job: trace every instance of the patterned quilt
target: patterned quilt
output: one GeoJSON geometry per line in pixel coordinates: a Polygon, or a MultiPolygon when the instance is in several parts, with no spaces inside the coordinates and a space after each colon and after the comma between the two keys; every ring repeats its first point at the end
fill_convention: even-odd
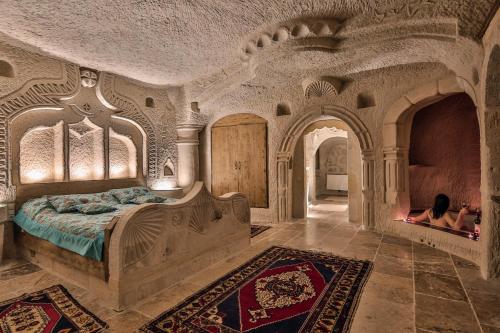
{"type": "MultiPolygon", "coordinates": [[[[45,197],[30,200],[24,204],[15,217],[14,222],[31,235],[44,239],[58,246],[77,253],[81,255],[98,261],[102,261],[102,252],[104,241],[104,229],[114,216],[122,215],[124,211],[138,205],[134,204],[120,204],[118,200],[106,198],[105,203],[116,208],[115,211],[105,213],[90,215],[86,215],[78,212],[58,213],[50,202],[54,197],[45,197]]],[[[61,200],[62,196],[64,201],[75,200],[79,203],[83,201],[90,202],[97,202],[103,198],[102,192],[90,195],[59,196],[57,199],[61,200]],[[93,196],[101,198],[93,200],[93,196]]]]}

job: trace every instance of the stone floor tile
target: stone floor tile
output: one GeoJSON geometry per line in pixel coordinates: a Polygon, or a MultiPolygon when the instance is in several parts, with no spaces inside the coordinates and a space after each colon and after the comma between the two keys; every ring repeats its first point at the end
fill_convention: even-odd
{"type": "Polygon", "coordinates": [[[412,242],[410,240],[404,239],[400,237],[389,235],[385,234],[382,239],[382,243],[397,245],[407,246],[411,246],[412,244],[412,242]]]}
{"type": "Polygon", "coordinates": [[[118,333],[133,332],[153,318],[151,318],[146,316],[142,314],[135,311],[129,310],[130,311],[125,311],[121,313],[117,314],[108,320],[109,328],[108,332],[118,333]]]}
{"type": "Polygon", "coordinates": [[[469,296],[476,313],[481,324],[493,326],[500,327],[500,294],[486,293],[469,293],[469,296]]]}
{"type": "Polygon", "coordinates": [[[480,328],[469,304],[465,302],[448,300],[417,293],[416,298],[415,314],[416,326],[418,328],[432,332],[474,333],[481,333],[480,328]]]}
{"type": "Polygon", "coordinates": [[[414,260],[421,262],[434,262],[447,263],[451,263],[451,259],[448,253],[431,247],[423,244],[415,243],[413,245],[414,260]]]}
{"type": "Polygon", "coordinates": [[[422,271],[444,275],[457,276],[454,266],[450,263],[430,262],[419,262],[415,261],[414,264],[414,270],[418,271],[422,271]]]}
{"type": "Polygon", "coordinates": [[[18,265],[11,268],[0,271],[0,280],[6,280],[14,278],[19,276],[28,274],[36,272],[42,270],[37,265],[30,263],[26,263],[22,265],[18,265]]]}
{"type": "Polygon", "coordinates": [[[411,260],[412,258],[412,252],[411,247],[391,244],[383,243],[381,243],[379,248],[378,250],[378,254],[391,257],[407,260],[411,260]]]}
{"type": "Polygon", "coordinates": [[[457,301],[467,301],[466,295],[458,278],[439,274],[419,271],[414,271],[415,283],[415,292],[425,294],[457,301]]]}
{"type": "Polygon", "coordinates": [[[495,327],[487,325],[481,325],[482,329],[483,329],[483,333],[500,333],[500,327],[495,327]]]}
{"type": "Polygon", "coordinates": [[[376,272],[394,276],[406,278],[413,279],[412,261],[387,256],[378,254],[377,255],[374,262],[374,271],[376,272]]]}

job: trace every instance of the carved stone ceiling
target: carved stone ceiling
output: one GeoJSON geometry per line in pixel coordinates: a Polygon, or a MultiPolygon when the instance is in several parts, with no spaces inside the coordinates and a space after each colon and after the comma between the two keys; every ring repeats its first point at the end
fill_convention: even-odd
{"type": "Polygon", "coordinates": [[[239,1],[217,0],[180,1],[166,0],[123,0],[119,1],[99,0],[88,1],[74,0],[57,1],[49,0],[0,0],[0,38],[12,43],[14,41],[25,48],[67,60],[84,66],[118,74],[151,84],[180,85],[216,73],[224,68],[231,68],[241,63],[242,52],[249,37],[271,26],[279,27],[280,22],[287,22],[301,18],[328,17],[337,19],[343,25],[367,26],[384,22],[394,22],[403,20],[431,18],[437,19],[457,18],[459,35],[471,39],[477,38],[496,0],[341,0],[331,1],[309,0],[251,0],[239,1]]]}

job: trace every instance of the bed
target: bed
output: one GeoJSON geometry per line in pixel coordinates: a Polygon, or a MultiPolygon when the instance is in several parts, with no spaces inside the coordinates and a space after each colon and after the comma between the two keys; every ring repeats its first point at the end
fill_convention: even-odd
{"type": "MultiPolygon", "coordinates": [[[[250,242],[250,209],[246,197],[237,193],[230,193],[218,198],[212,196],[201,182],[197,182],[191,191],[182,199],[160,203],[130,204],[115,203],[117,210],[107,213],[85,216],[79,213],[57,213],[51,208],[44,208],[37,216],[33,216],[33,203],[45,196],[69,194],[69,189],[79,189],[78,193],[92,193],[96,187],[105,192],[109,190],[105,181],[91,182],[72,183],[62,191],[54,191],[55,184],[31,184],[18,187],[15,241],[20,254],[29,260],[97,294],[115,310],[122,310],[155,293],[178,282],[189,275],[246,247],[250,242]],[[78,231],[67,239],[60,237],[70,231],[63,229],[68,228],[78,231]],[[41,220],[50,221],[41,224],[41,220]]],[[[114,181],[112,189],[138,186],[136,182],[122,181],[119,187],[114,181]]]]}
{"type": "MultiPolygon", "coordinates": [[[[147,181],[158,181],[157,164],[151,162],[155,155],[148,151],[148,138],[138,124],[122,118],[111,110],[95,108],[94,112],[83,112],[78,108],[69,106],[59,109],[29,110],[10,120],[9,141],[11,145],[10,184],[15,190],[14,207],[16,218],[14,237],[17,254],[61,277],[94,293],[111,308],[120,311],[155,293],[176,283],[211,264],[247,247],[250,243],[250,210],[247,198],[239,193],[230,193],[220,197],[213,197],[200,181],[195,183],[184,197],[173,202],[130,204],[114,203],[115,211],[91,216],[74,212],[57,214],[43,207],[41,216],[34,213],[41,207],[32,204],[41,198],[78,194],[82,197],[128,188],[146,186],[147,181]]],[[[74,100],[80,104],[88,103],[88,94],[74,100]]]]}

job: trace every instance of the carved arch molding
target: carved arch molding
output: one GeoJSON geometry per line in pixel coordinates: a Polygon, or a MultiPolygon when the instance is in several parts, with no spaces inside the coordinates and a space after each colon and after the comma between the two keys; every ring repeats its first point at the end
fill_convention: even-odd
{"type": "MultiPolygon", "coordinates": [[[[61,98],[75,95],[80,87],[80,69],[78,65],[66,63],[62,65],[62,73],[61,77],[50,82],[43,79],[36,79],[28,81],[18,90],[0,99],[0,186],[5,192],[11,185],[9,168],[10,164],[10,151],[8,139],[9,135],[9,120],[19,114],[34,108],[58,108],[63,106],[60,102],[61,98]]],[[[138,124],[144,131],[146,135],[148,162],[148,178],[155,178],[157,173],[157,149],[155,132],[151,120],[143,114],[135,103],[126,97],[119,94],[115,91],[115,77],[106,73],[100,73],[100,92],[105,101],[106,106],[116,111],[121,117],[126,118],[138,124]]]]}
{"type": "Polygon", "coordinates": [[[324,106],[320,110],[307,113],[297,120],[288,130],[282,141],[277,154],[278,191],[277,196],[278,200],[278,221],[284,221],[292,218],[292,179],[293,153],[298,139],[306,127],[312,123],[325,117],[334,117],[343,121],[347,124],[357,137],[361,147],[362,169],[362,206],[363,214],[362,219],[363,227],[369,229],[373,229],[375,225],[374,204],[374,150],[373,141],[367,128],[364,124],[355,114],[344,108],[337,106],[324,106]]]}

